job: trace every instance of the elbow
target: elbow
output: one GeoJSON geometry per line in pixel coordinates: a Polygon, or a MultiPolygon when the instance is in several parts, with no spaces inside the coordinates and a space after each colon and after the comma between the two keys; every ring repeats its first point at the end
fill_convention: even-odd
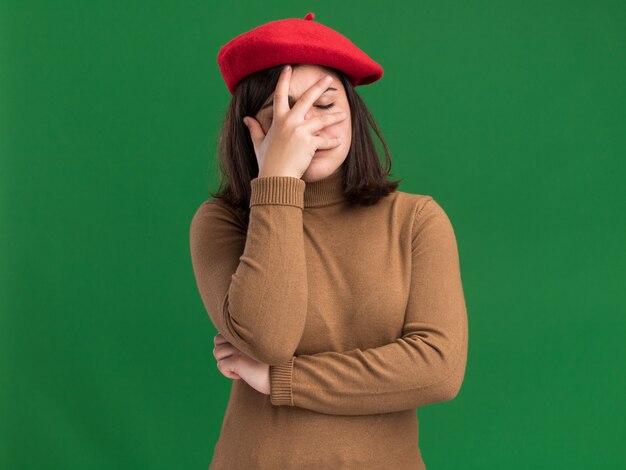
{"type": "Polygon", "coordinates": [[[438,401],[443,402],[450,401],[457,397],[462,387],[465,375],[467,358],[467,352],[466,348],[462,347],[459,353],[456,355],[455,360],[452,366],[448,368],[447,379],[443,381],[442,385],[439,389],[440,392],[438,401]]]}
{"type": "Polygon", "coordinates": [[[453,400],[459,393],[462,386],[464,372],[452,371],[446,377],[446,378],[427,387],[418,389],[418,394],[416,397],[416,406],[418,407],[431,404],[447,402],[453,400]]]}
{"type": "Polygon", "coordinates": [[[467,355],[466,348],[462,347],[453,353],[451,352],[444,355],[445,359],[438,366],[436,374],[437,378],[427,386],[423,387],[418,387],[419,393],[416,397],[417,407],[436,403],[440,403],[453,400],[459,393],[461,389],[465,374],[467,355]]]}
{"type": "Polygon", "coordinates": [[[221,319],[233,340],[233,345],[254,359],[264,364],[275,365],[282,364],[291,359],[300,343],[305,326],[307,302],[307,296],[294,297],[294,301],[280,306],[275,302],[269,302],[265,307],[254,302],[250,295],[231,295],[240,293],[231,289],[224,298],[221,309],[221,319]]]}
{"type": "Polygon", "coordinates": [[[440,398],[439,402],[444,402],[453,400],[459,393],[462,387],[463,376],[455,373],[451,376],[450,380],[447,381],[446,385],[443,389],[440,398]]]}
{"type": "Polygon", "coordinates": [[[462,387],[464,380],[466,370],[468,353],[468,330],[466,325],[462,331],[460,338],[455,345],[454,352],[450,352],[449,356],[450,360],[447,361],[446,374],[447,379],[443,383],[443,387],[439,390],[441,391],[440,402],[450,401],[457,397],[462,387]]]}
{"type": "Polygon", "coordinates": [[[280,328],[278,324],[273,327],[257,328],[253,321],[250,325],[236,319],[232,312],[228,296],[226,295],[222,309],[223,322],[230,337],[229,341],[240,351],[261,363],[271,365],[281,364],[291,359],[295,352],[299,343],[304,326],[296,327],[285,322],[280,328]]]}

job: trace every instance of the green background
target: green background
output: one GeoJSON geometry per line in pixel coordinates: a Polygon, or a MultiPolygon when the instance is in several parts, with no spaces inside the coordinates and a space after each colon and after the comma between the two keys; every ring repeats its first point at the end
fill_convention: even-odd
{"type": "Polygon", "coordinates": [[[342,32],[384,67],[385,75],[379,82],[357,88],[371,109],[392,151],[394,177],[403,178],[402,191],[433,195],[449,213],[458,238],[470,328],[468,366],[462,390],[454,401],[419,408],[420,444],[428,469],[625,468],[625,299],[626,5],[623,1],[291,2],[112,1],[0,2],[0,469],[207,468],[219,432],[232,381],[219,374],[212,354],[214,330],[197,292],[189,255],[188,230],[193,213],[217,182],[214,161],[219,126],[230,97],[215,61],[219,48],[234,36],[271,20],[316,14],[315,20],[342,32]]]}

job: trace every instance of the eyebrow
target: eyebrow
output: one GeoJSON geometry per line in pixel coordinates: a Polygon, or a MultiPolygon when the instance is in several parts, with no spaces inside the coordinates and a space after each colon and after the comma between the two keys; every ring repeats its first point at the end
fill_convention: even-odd
{"type": "MultiPolygon", "coordinates": [[[[259,112],[273,105],[273,96],[272,94],[272,98],[269,102],[262,106],[259,112]]],[[[289,106],[292,107],[295,101],[292,95],[288,95],[288,98],[289,106]]],[[[333,87],[328,87],[322,94],[327,92],[330,91],[338,91],[337,88],[333,87]]]]}

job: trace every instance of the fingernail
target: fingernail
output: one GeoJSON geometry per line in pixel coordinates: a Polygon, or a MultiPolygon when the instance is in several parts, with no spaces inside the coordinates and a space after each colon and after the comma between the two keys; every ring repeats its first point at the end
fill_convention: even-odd
{"type": "Polygon", "coordinates": [[[248,123],[248,122],[246,118],[244,118],[243,121],[247,128],[248,126],[249,128],[248,123]]]}
{"type": "Polygon", "coordinates": [[[290,70],[290,65],[285,65],[283,68],[283,72],[286,72],[290,70]]]}

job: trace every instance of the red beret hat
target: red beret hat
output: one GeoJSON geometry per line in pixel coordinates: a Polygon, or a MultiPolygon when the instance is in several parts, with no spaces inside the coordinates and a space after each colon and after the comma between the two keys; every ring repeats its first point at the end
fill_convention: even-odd
{"type": "Polygon", "coordinates": [[[309,13],[302,19],[294,18],[272,21],[237,36],[221,47],[218,53],[217,60],[221,73],[230,93],[233,94],[238,83],[245,77],[259,70],[288,63],[305,63],[332,67],[344,72],[353,86],[368,84],[379,80],[383,74],[383,68],[347,38],[333,29],[314,21],[315,13],[309,13]]]}

